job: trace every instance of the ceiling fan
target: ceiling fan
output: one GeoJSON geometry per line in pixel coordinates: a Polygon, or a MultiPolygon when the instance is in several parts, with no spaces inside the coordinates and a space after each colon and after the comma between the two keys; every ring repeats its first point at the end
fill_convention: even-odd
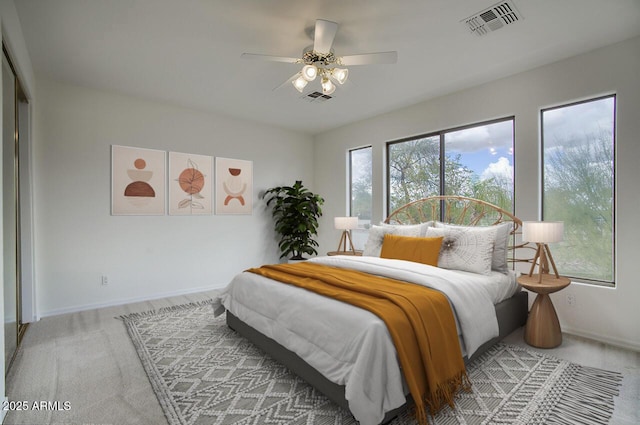
{"type": "Polygon", "coordinates": [[[346,82],[349,71],[345,66],[351,66],[373,64],[391,64],[397,62],[397,52],[395,51],[361,54],[345,56],[336,56],[333,51],[332,46],[338,27],[337,23],[317,18],[315,25],[314,38],[314,44],[304,50],[301,58],[284,57],[249,53],[244,53],[240,56],[247,59],[255,59],[280,62],[303,64],[302,69],[287,80],[281,87],[290,82],[301,94],[309,82],[319,77],[321,82],[322,91],[323,95],[331,95],[336,89],[335,82],[341,85],[346,82]]]}

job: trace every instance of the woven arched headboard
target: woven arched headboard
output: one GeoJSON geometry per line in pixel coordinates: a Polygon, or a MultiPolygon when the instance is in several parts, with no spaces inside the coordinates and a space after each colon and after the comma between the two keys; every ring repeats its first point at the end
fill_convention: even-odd
{"type": "Polygon", "coordinates": [[[531,248],[524,244],[516,244],[516,236],[521,233],[522,221],[511,213],[497,206],[482,200],[462,196],[444,195],[425,198],[411,202],[393,211],[383,222],[390,224],[416,224],[431,221],[440,221],[453,224],[472,226],[486,226],[509,222],[513,223],[512,238],[509,248],[511,254],[508,259],[511,262],[531,262],[531,258],[521,259],[516,258],[516,253],[522,248],[531,248]]]}

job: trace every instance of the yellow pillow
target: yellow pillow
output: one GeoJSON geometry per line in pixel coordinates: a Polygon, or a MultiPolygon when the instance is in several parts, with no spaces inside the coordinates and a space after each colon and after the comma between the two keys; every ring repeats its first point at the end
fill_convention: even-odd
{"type": "Polygon", "coordinates": [[[384,258],[405,260],[415,262],[436,266],[438,265],[438,259],[443,237],[414,237],[386,234],[383,241],[380,257],[384,258]]]}

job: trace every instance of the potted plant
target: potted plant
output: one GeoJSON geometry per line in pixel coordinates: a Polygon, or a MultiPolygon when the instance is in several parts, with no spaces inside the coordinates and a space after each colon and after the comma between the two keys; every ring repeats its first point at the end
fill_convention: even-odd
{"type": "Polygon", "coordinates": [[[281,186],[268,189],[261,198],[266,199],[266,205],[272,207],[272,215],[275,221],[275,230],[280,236],[279,247],[282,253],[280,259],[291,254],[290,260],[303,260],[303,254],[312,255],[318,255],[315,248],[319,245],[313,237],[317,236],[318,219],[322,214],[321,205],[325,202],[322,197],[311,192],[304,187],[301,181],[296,181],[293,186],[281,186]]]}

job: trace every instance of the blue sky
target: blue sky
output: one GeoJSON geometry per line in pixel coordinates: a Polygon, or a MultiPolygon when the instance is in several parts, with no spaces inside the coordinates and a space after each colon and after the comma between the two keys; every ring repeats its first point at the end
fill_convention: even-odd
{"type": "MultiPolygon", "coordinates": [[[[452,154],[460,153],[463,164],[472,170],[481,178],[497,174],[513,175],[513,126],[511,121],[504,121],[492,124],[484,125],[458,131],[447,133],[445,140],[447,153],[452,154]]],[[[585,135],[597,134],[603,129],[612,129],[614,113],[614,99],[610,97],[593,102],[581,103],[569,106],[545,110],[543,114],[544,120],[544,141],[546,149],[571,139],[583,139],[585,135]]]]}
{"type": "Polygon", "coordinates": [[[504,173],[513,176],[513,122],[509,120],[447,133],[445,137],[446,150],[449,155],[460,153],[463,164],[475,172],[481,178],[489,173],[504,173]]]}

